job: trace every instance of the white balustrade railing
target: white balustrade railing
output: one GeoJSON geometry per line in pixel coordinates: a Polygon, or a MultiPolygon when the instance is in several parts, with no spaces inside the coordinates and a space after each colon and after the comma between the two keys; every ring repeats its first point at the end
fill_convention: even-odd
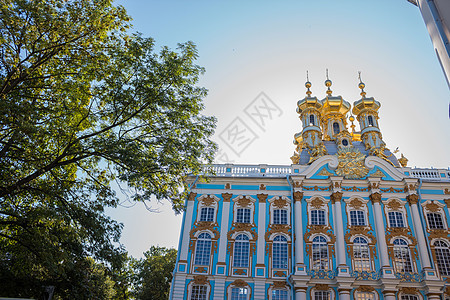
{"type": "MultiPolygon", "coordinates": [[[[222,164],[221,164],[217,164],[209,166],[217,176],[247,177],[257,177],[261,176],[274,177],[282,177],[293,173],[293,167],[290,165],[264,165],[266,164],[255,165],[222,164]]],[[[427,180],[440,181],[450,181],[450,170],[442,169],[434,169],[417,168],[413,169],[409,169],[409,177],[419,178],[427,180]]],[[[309,166],[305,166],[296,171],[296,173],[300,173],[309,166]]]]}

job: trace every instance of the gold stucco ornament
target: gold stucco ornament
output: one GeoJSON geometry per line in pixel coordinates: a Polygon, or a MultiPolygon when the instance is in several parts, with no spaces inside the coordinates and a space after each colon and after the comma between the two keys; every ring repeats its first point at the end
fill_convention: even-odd
{"type": "Polygon", "coordinates": [[[323,142],[322,142],[318,144],[313,148],[312,148],[308,146],[308,151],[310,155],[310,159],[308,164],[310,164],[319,158],[323,156],[328,154],[328,152],[323,142]]]}
{"type": "Polygon", "coordinates": [[[354,148],[350,148],[348,149],[340,149],[336,155],[339,161],[338,166],[336,169],[336,173],[338,176],[342,176],[347,179],[353,179],[365,177],[368,174],[369,170],[365,167],[364,162],[365,156],[358,149],[354,148]]]}

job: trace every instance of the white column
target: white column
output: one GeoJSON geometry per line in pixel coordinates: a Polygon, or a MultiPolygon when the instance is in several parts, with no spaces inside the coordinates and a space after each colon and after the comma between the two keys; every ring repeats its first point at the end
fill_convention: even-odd
{"type": "Polygon", "coordinates": [[[375,220],[376,233],[377,237],[377,242],[379,246],[380,254],[381,267],[390,267],[387,246],[385,238],[385,231],[382,212],[380,203],[381,199],[381,193],[374,193],[369,196],[372,201],[374,210],[375,220]]]}
{"type": "Polygon", "coordinates": [[[265,244],[266,216],[266,200],[268,196],[267,194],[258,194],[257,196],[259,201],[259,205],[258,222],[257,227],[258,227],[257,250],[257,265],[261,265],[264,266],[265,250],[265,244]]]}
{"type": "MultiPolygon", "coordinates": [[[[265,281],[264,279],[260,279],[254,278],[254,292],[253,290],[254,297],[252,298],[257,299],[265,299],[266,297],[265,281]]],[[[223,297],[222,299],[224,299],[223,297]]]]}
{"type": "Polygon", "coordinates": [[[333,218],[335,221],[335,226],[334,231],[336,234],[336,239],[337,261],[337,265],[340,266],[346,265],[345,245],[344,234],[341,205],[342,193],[340,192],[336,192],[331,195],[333,211],[333,218]]]}
{"type": "Polygon", "coordinates": [[[308,299],[306,297],[306,292],[307,288],[305,287],[306,288],[301,287],[301,288],[296,287],[295,290],[295,299],[298,300],[304,300],[308,299]]]}
{"type": "Polygon", "coordinates": [[[295,245],[294,243],[295,250],[295,254],[296,264],[304,264],[304,255],[303,238],[302,209],[302,205],[301,201],[303,197],[303,193],[298,191],[294,193],[294,210],[295,216],[294,214],[295,222],[295,245]]]}
{"type": "Polygon", "coordinates": [[[339,294],[339,300],[350,300],[350,293],[351,289],[340,289],[338,290],[339,294]]]}
{"type": "Polygon", "coordinates": [[[223,262],[221,263],[225,263],[226,259],[227,239],[227,235],[229,223],[230,200],[232,196],[232,194],[228,193],[223,193],[222,196],[223,200],[221,221],[220,228],[220,235],[218,249],[219,247],[218,258],[218,263],[223,262]]]}
{"type": "MultiPolygon", "coordinates": [[[[225,277],[215,277],[214,292],[214,300],[221,300],[225,299],[225,277]]],[[[179,298],[182,299],[184,298],[179,298]]]]}
{"type": "Polygon", "coordinates": [[[197,194],[191,192],[187,201],[186,216],[184,224],[183,236],[182,241],[180,253],[180,261],[187,261],[188,254],[188,250],[190,238],[189,234],[192,227],[193,210],[194,204],[194,200],[197,194]]]}
{"type": "Polygon", "coordinates": [[[396,300],[395,293],[395,291],[383,291],[384,297],[385,300],[396,300]]]}
{"type": "Polygon", "coordinates": [[[430,259],[428,253],[427,246],[423,229],[420,217],[417,202],[418,204],[418,196],[414,194],[406,196],[411,208],[413,223],[414,223],[415,235],[418,241],[418,247],[421,264],[423,269],[430,269],[431,267],[430,259]]]}

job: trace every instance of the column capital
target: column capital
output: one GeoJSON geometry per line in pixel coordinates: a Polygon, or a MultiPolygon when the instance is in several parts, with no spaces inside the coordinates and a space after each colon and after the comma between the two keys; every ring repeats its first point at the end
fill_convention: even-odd
{"type": "Polygon", "coordinates": [[[446,202],[447,207],[449,207],[450,209],[450,198],[448,199],[444,199],[445,204],[446,202]]]}
{"type": "Polygon", "coordinates": [[[188,201],[194,201],[196,196],[197,196],[197,193],[191,192],[190,193],[188,197],[188,201]]]}
{"type": "Polygon", "coordinates": [[[298,291],[302,292],[306,292],[308,288],[308,287],[301,286],[301,288],[299,285],[298,287],[294,287],[294,288],[296,292],[298,291]]]}
{"type": "Polygon", "coordinates": [[[335,192],[330,195],[331,201],[334,205],[335,202],[340,202],[342,198],[343,193],[341,192],[335,192]]]}
{"type": "Polygon", "coordinates": [[[370,196],[369,197],[373,204],[378,203],[380,203],[381,199],[381,193],[377,192],[370,194],[370,196]]]}
{"type": "Polygon", "coordinates": [[[353,290],[350,288],[338,288],[338,293],[341,294],[351,294],[349,293],[353,290]]]}
{"type": "Polygon", "coordinates": [[[418,202],[418,198],[419,198],[417,194],[412,194],[407,196],[406,197],[406,198],[410,205],[417,204],[418,202]]]}
{"type": "Polygon", "coordinates": [[[257,197],[259,201],[259,203],[265,203],[268,196],[268,194],[257,194],[257,197]]]}
{"type": "Polygon", "coordinates": [[[300,201],[302,200],[303,196],[303,192],[297,191],[293,193],[294,200],[295,202],[300,201]]]}
{"type": "Polygon", "coordinates": [[[223,193],[222,192],[223,202],[230,202],[230,200],[233,195],[234,194],[228,193],[223,193]]]}

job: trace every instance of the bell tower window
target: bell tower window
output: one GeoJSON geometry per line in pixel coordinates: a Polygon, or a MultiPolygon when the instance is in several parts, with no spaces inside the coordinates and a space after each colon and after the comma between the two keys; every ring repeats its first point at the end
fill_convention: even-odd
{"type": "Polygon", "coordinates": [[[313,126],[315,125],[315,120],[314,115],[310,115],[310,119],[309,117],[310,121],[310,125],[313,126]]]}
{"type": "Polygon", "coordinates": [[[340,128],[338,123],[336,122],[334,122],[333,125],[333,131],[336,136],[340,131],[340,128]]]}
{"type": "Polygon", "coordinates": [[[370,126],[374,126],[373,116],[372,118],[372,116],[368,116],[368,125],[370,126]]]}

